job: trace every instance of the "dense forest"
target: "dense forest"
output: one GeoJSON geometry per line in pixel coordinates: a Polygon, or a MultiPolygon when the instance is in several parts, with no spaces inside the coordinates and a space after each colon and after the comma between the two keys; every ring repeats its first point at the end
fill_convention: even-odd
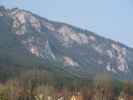
{"type": "Polygon", "coordinates": [[[92,79],[82,79],[74,77],[70,77],[69,75],[65,75],[58,73],[59,74],[55,73],[54,74],[48,71],[40,69],[34,69],[36,70],[25,71],[12,78],[8,78],[7,80],[2,80],[0,83],[0,100],[132,100],[133,98],[133,83],[129,81],[125,81],[113,80],[111,74],[105,73],[99,73],[92,79]]]}

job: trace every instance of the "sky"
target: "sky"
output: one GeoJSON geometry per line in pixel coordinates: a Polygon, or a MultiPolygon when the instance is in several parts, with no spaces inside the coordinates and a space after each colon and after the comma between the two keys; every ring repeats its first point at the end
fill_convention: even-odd
{"type": "Polygon", "coordinates": [[[78,27],[92,31],[99,35],[118,41],[119,41],[133,48],[133,0],[0,0],[0,5],[4,5],[9,8],[17,7],[28,10],[41,16],[49,19],[50,20],[58,21],[63,22],[74,25],[78,27]]]}

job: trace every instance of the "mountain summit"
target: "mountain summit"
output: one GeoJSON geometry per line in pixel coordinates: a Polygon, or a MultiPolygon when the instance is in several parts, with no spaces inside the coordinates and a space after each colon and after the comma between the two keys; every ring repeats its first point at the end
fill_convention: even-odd
{"type": "MultiPolygon", "coordinates": [[[[45,18],[39,16],[28,11],[23,10],[16,8],[11,9],[7,9],[3,7],[0,7],[0,49],[1,47],[0,54],[0,62],[1,72],[6,73],[4,72],[9,72],[20,71],[24,69],[29,69],[33,67],[24,67],[21,65],[28,66],[34,66],[34,63],[37,62],[37,65],[45,65],[50,63],[50,66],[53,66],[55,64],[59,64],[59,67],[64,71],[70,74],[74,75],[78,77],[87,78],[96,74],[100,72],[108,72],[113,74],[114,78],[119,79],[132,79],[133,71],[133,49],[126,46],[116,41],[115,41],[101,37],[90,31],[85,30],[63,23],[51,21],[45,18]],[[17,66],[18,67],[14,67],[14,65],[17,66]]],[[[53,71],[57,68],[52,67],[53,71]]]]}

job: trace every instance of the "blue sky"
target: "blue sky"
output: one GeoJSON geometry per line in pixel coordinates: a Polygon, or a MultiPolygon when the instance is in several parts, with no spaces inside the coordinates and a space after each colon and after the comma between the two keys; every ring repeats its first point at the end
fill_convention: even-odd
{"type": "Polygon", "coordinates": [[[39,15],[47,18],[51,20],[59,21],[68,23],[79,27],[93,31],[102,36],[116,40],[121,42],[131,47],[133,47],[133,0],[0,0],[0,4],[2,4],[10,8],[14,7],[18,7],[24,9],[29,10],[39,15]]]}

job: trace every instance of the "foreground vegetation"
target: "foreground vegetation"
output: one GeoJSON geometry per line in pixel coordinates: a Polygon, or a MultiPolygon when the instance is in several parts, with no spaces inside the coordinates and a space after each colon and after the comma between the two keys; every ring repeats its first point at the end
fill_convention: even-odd
{"type": "Polygon", "coordinates": [[[127,81],[113,81],[111,75],[105,73],[99,74],[96,75],[93,80],[82,79],[70,78],[65,78],[62,76],[55,77],[57,76],[55,75],[50,75],[48,72],[44,71],[39,72],[41,71],[34,70],[36,71],[31,71],[25,72],[13,79],[9,79],[8,81],[1,81],[0,84],[0,100],[132,100],[133,98],[133,85],[131,82],[127,81]]]}

